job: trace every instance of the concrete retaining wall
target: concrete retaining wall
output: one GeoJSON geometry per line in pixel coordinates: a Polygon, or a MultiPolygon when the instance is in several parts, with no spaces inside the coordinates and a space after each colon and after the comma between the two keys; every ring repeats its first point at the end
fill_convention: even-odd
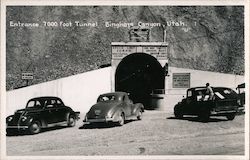
{"type": "MultiPolygon", "coordinates": [[[[8,115],[13,114],[15,110],[25,107],[27,101],[31,98],[39,96],[56,96],[61,97],[65,104],[82,113],[87,112],[91,106],[95,103],[98,96],[103,93],[110,92],[111,90],[111,67],[101,69],[80,74],[52,81],[31,86],[23,88],[10,91],[7,92],[6,107],[6,114],[8,115]]],[[[167,89],[161,104],[166,104],[161,106],[161,109],[169,112],[173,112],[173,108],[176,103],[181,100],[186,93],[186,88],[182,89],[178,89],[172,88],[172,73],[190,73],[191,81],[191,87],[200,86],[204,86],[207,81],[213,86],[224,86],[229,87],[235,89],[237,85],[244,82],[244,76],[239,76],[203,71],[170,67],[169,70],[169,76],[167,77],[167,81],[168,89],[167,89]]]]}
{"type": "Polygon", "coordinates": [[[190,87],[204,86],[208,82],[211,86],[215,87],[220,86],[227,87],[231,88],[235,90],[238,84],[244,83],[244,76],[240,76],[236,75],[219,73],[215,72],[204,71],[188,69],[172,67],[170,67],[169,71],[169,75],[167,78],[167,85],[166,83],[168,89],[164,92],[166,92],[164,96],[164,102],[162,102],[166,105],[160,107],[162,111],[163,110],[164,110],[168,112],[173,112],[173,108],[174,106],[177,102],[182,100],[182,98],[186,96],[186,92],[187,88],[183,88],[179,89],[177,88],[173,88],[172,84],[173,78],[173,73],[190,73],[190,87]]]}
{"type": "Polygon", "coordinates": [[[23,88],[10,91],[7,92],[6,107],[6,114],[8,115],[13,114],[16,109],[24,108],[28,100],[31,98],[39,96],[57,96],[61,98],[65,104],[71,107],[76,111],[79,111],[83,113],[88,111],[88,110],[96,101],[97,97],[102,93],[110,92],[111,88],[110,75],[110,67],[105,68],[76,75],[56,80],[35,85],[23,88]]]}

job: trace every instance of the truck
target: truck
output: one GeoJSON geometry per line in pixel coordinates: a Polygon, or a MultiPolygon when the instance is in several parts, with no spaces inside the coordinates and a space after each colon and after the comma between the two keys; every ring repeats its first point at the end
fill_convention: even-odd
{"type": "Polygon", "coordinates": [[[203,121],[204,122],[208,122],[210,118],[210,116],[224,116],[229,120],[233,120],[235,117],[239,107],[240,101],[238,95],[235,91],[230,88],[224,87],[212,87],[213,93],[214,91],[214,96],[212,100],[210,100],[209,95],[206,94],[206,87],[195,87],[187,89],[186,96],[186,98],[183,98],[182,101],[175,105],[174,109],[174,113],[175,117],[179,119],[183,118],[183,116],[188,115],[193,115],[198,116],[199,120],[203,121]]]}

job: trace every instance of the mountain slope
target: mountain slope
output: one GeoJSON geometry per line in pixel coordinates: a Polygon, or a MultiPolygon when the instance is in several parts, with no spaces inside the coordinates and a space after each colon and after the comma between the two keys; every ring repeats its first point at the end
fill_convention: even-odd
{"type": "Polygon", "coordinates": [[[150,41],[154,41],[158,42],[163,41],[163,29],[165,29],[167,34],[166,40],[169,44],[169,61],[171,66],[237,74],[244,74],[244,8],[237,6],[218,7],[210,6],[201,7],[155,6],[90,6],[86,7],[80,6],[59,7],[49,6],[26,7],[18,6],[7,7],[7,14],[6,25],[7,29],[6,48],[6,86],[8,90],[25,86],[25,81],[21,79],[21,73],[29,71],[34,73],[34,79],[28,83],[29,85],[43,82],[96,69],[103,65],[111,63],[111,42],[129,41],[128,27],[119,26],[107,27],[107,24],[116,23],[132,23],[136,25],[141,22],[146,23],[160,23],[161,26],[152,28],[150,41]],[[14,27],[10,25],[10,21],[24,23],[38,23],[40,27],[14,27]],[[75,22],[97,24],[96,26],[88,26],[82,27],[76,26],[75,22]],[[45,22],[56,22],[58,26],[44,26],[45,22]],[[70,26],[60,26],[60,22],[73,24],[70,26]]]}

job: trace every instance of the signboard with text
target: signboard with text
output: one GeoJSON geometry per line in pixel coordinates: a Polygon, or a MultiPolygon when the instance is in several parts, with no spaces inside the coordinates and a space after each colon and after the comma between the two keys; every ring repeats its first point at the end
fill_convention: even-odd
{"type": "Polygon", "coordinates": [[[167,46],[155,46],[151,45],[153,46],[112,46],[112,59],[121,59],[125,57],[130,54],[135,53],[145,53],[150,55],[154,57],[159,60],[162,59],[166,60],[168,58],[167,55],[167,46]]]}
{"type": "Polygon", "coordinates": [[[164,58],[165,60],[167,57],[167,47],[161,46],[145,46],[142,48],[142,52],[145,53],[149,54],[153,56],[158,59],[164,58]]]}
{"type": "Polygon", "coordinates": [[[136,53],[136,47],[134,46],[112,46],[112,58],[115,59],[121,59],[132,53],[136,53]]]}
{"type": "Polygon", "coordinates": [[[34,78],[33,75],[33,73],[29,72],[24,72],[26,73],[22,73],[22,79],[25,80],[30,80],[34,78]]]}
{"type": "Polygon", "coordinates": [[[172,85],[173,83],[173,88],[190,88],[190,73],[173,73],[173,81],[172,85]]]}

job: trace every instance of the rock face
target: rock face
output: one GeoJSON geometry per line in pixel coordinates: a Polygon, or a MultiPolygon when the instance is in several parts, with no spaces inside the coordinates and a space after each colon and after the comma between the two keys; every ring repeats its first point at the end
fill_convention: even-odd
{"type": "Polygon", "coordinates": [[[43,6],[31,7],[14,6],[7,7],[6,28],[6,80],[7,90],[18,88],[25,85],[25,81],[21,79],[21,73],[29,71],[34,73],[34,79],[29,82],[29,85],[39,83],[96,69],[111,63],[111,42],[129,41],[128,31],[130,26],[146,25],[151,27],[150,41],[155,42],[163,41],[164,37],[163,34],[166,29],[166,40],[169,44],[169,61],[171,66],[212,71],[237,74],[244,74],[244,7],[234,6],[206,6],[202,7],[152,6],[135,6],[131,7],[127,6],[90,6],[86,7],[82,6],[54,7],[43,6]]]}

